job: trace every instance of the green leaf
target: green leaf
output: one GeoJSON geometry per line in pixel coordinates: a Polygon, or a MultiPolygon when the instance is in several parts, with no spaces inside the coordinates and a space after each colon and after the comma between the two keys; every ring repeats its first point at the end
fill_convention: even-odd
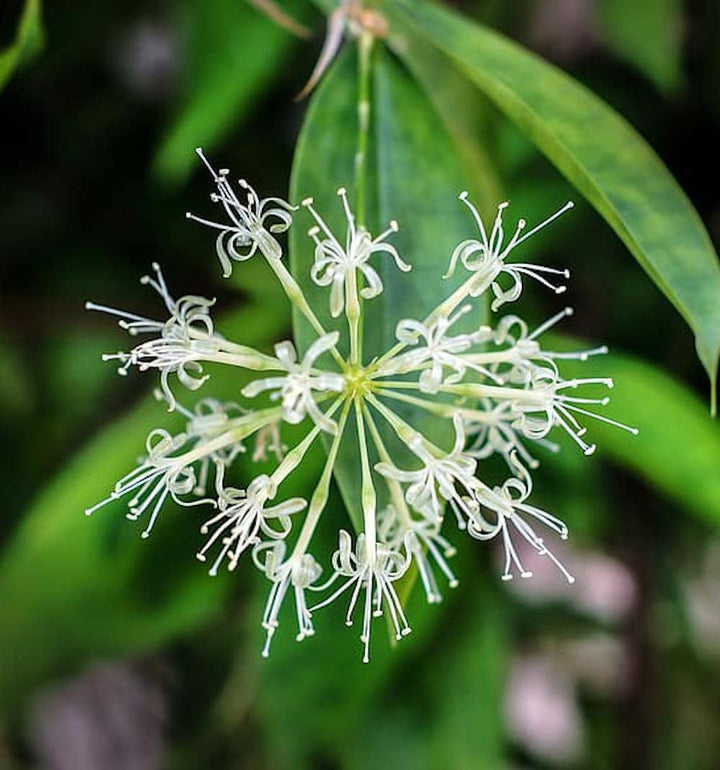
{"type": "Polygon", "coordinates": [[[435,713],[427,731],[430,768],[447,766],[447,757],[452,756],[454,767],[494,770],[503,766],[505,760],[503,702],[509,654],[512,649],[506,607],[507,595],[486,587],[473,586],[472,595],[465,591],[459,620],[451,627],[459,630],[451,636],[443,637],[442,643],[448,645],[447,653],[426,679],[435,713]]]}
{"type": "MultiPolygon", "coordinates": [[[[334,232],[344,232],[344,220],[336,191],[341,186],[350,186],[354,177],[353,159],[357,148],[356,118],[357,114],[356,96],[357,84],[355,61],[346,48],[313,96],[296,147],[290,187],[290,201],[296,202],[312,195],[317,209],[334,232]]],[[[307,236],[301,219],[298,215],[290,232],[290,260],[292,271],[314,311],[327,330],[335,327],[329,313],[327,291],[315,285],[310,278],[310,270],[314,257],[313,243],[307,236]]],[[[360,489],[356,448],[350,449],[345,441],[336,464],[336,476],[355,527],[359,528],[362,521],[362,515],[359,507],[360,489]]],[[[301,350],[307,349],[317,335],[298,312],[293,311],[293,323],[295,340],[301,350]]],[[[348,433],[355,428],[351,417],[346,428],[348,433]]]]}
{"type": "Polygon", "coordinates": [[[149,428],[163,423],[161,406],[147,402],[92,441],[38,498],[5,551],[0,566],[0,589],[4,598],[0,611],[0,654],[4,662],[0,674],[0,709],[15,708],[31,687],[49,678],[66,673],[93,656],[118,654],[148,648],[207,617],[216,607],[227,583],[211,581],[192,561],[192,538],[186,544],[186,559],[181,559],[169,538],[165,519],[151,541],[141,541],[137,529],[125,523],[121,505],[109,506],[90,520],[82,514],[87,505],[108,495],[114,481],[134,466],[149,428]],[[160,590],[151,583],[146,589],[137,582],[136,569],[150,548],[166,570],[160,590]]]}
{"type": "MultiPolygon", "coordinates": [[[[0,629],[0,711],[16,708],[33,686],[73,670],[94,657],[125,654],[150,649],[201,624],[217,612],[231,582],[225,577],[212,579],[193,556],[201,541],[198,527],[207,512],[201,508],[164,509],[150,539],[141,540],[138,526],[126,521],[124,503],[110,504],[87,519],[83,509],[107,496],[116,480],[135,466],[151,428],[182,423],[182,417],[168,415],[162,405],[150,398],[94,439],[40,495],[5,548],[0,561],[0,629]]],[[[242,277],[256,300],[219,325],[224,334],[265,349],[286,325],[286,314],[269,312],[266,302],[267,266],[259,262],[243,265],[242,277]]],[[[243,373],[235,370],[214,372],[204,390],[216,397],[235,398],[243,383],[243,373]]]]}
{"type": "MultiPolygon", "coordinates": [[[[420,658],[414,649],[411,668],[402,665],[386,672],[372,702],[362,709],[361,722],[356,715],[352,732],[344,737],[338,765],[351,770],[372,767],[412,768],[416,770],[432,770],[445,767],[495,770],[504,766],[503,703],[508,657],[512,647],[509,636],[508,596],[488,584],[486,573],[474,570],[470,558],[465,557],[460,588],[449,594],[447,604],[425,608],[429,616],[440,615],[433,638],[429,627],[419,631],[427,638],[420,658]]],[[[467,542],[462,549],[468,557],[480,544],[467,542]]],[[[404,640],[397,650],[406,651],[404,640]]],[[[415,627],[410,640],[417,636],[415,627]]]]}
{"type": "Polygon", "coordinates": [[[40,0],[26,0],[18,24],[14,42],[0,53],[0,89],[3,88],[16,69],[23,65],[41,49],[43,42],[43,35],[41,17],[41,5],[40,0]]]}
{"type": "Polygon", "coordinates": [[[710,377],[714,396],[720,350],[720,266],[707,233],[694,208],[652,149],[621,117],[588,90],[561,71],[497,33],[445,9],[421,0],[392,0],[385,7],[392,23],[391,44],[402,56],[405,29],[423,33],[428,41],[444,51],[504,113],[513,120],[611,225],[643,267],[680,312],[695,333],[698,354],[710,377]]]}
{"type": "MultiPolygon", "coordinates": [[[[377,233],[395,218],[401,227],[391,241],[412,267],[411,273],[401,273],[391,259],[379,259],[374,263],[385,285],[382,296],[365,303],[364,354],[366,363],[394,345],[396,323],[403,318],[424,318],[457,284],[440,280],[455,245],[472,232],[472,222],[456,195],[468,186],[463,166],[434,108],[405,70],[387,53],[379,49],[373,62],[371,94],[370,141],[367,206],[370,232],[377,233]]],[[[358,81],[353,49],[345,51],[324,81],[312,101],[296,150],[291,187],[291,199],[296,202],[311,194],[317,207],[333,230],[342,235],[347,229],[335,190],[343,185],[354,193],[354,158],[357,148],[357,117],[358,81]]],[[[314,285],[309,276],[314,254],[313,244],[298,226],[291,234],[291,258],[293,271],[326,329],[336,325],[329,316],[327,291],[314,285]]],[[[346,441],[335,468],[347,507],[357,528],[361,523],[357,445],[346,441]]],[[[439,443],[450,444],[447,422],[410,408],[401,409],[403,417],[439,443]]],[[[306,348],[315,336],[302,317],[295,316],[295,329],[300,345],[306,348]]]]}
{"type": "Polygon", "coordinates": [[[679,86],[681,78],[680,61],[683,20],[683,3],[679,0],[640,0],[630,3],[619,0],[600,0],[596,6],[601,37],[617,54],[635,66],[656,84],[663,92],[672,92],[679,86]]]}
{"type": "MultiPolygon", "coordinates": [[[[563,362],[564,376],[612,377],[615,383],[610,404],[599,413],[638,428],[639,435],[633,436],[610,425],[589,418],[583,421],[588,429],[588,440],[598,444],[598,453],[607,455],[640,475],[660,491],[676,501],[678,505],[707,523],[720,526],[720,426],[709,417],[701,400],[691,391],[657,368],[636,358],[611,351],[610,355],[591,357],[584,363],[563,362]]],[[[586,342],[548,336],[548,347],[577,350],[587,348],[586,342]]]]}
{"type": "Polygon", "coordinates": [[[484,143],[478,140],[490,133],[487,104],[476,98],[476,89],[472,81],[459,72],[452,59],[438,49],[429,46],[425,38],[406,29],[404,33],[402,56],[403,61],[441,118],[448,135],[452,138],[468,178],[468,189],[480,204],[484,214],[491,217],[495,211],[495,202],[502,199],[501,182],[484,143]]]}
{"type": "MultiPolygon", "coordinates": [[[[260,664],[258,693],[253,705],[277,767],[312,768],[317,766],[317,757],[320,752],[338,760],[340,766],[346,767],[345,759],[355,752],[367,753],[373,746],[364,739],[370,735],[365,730],[367,723],[381,721],[387,705],[397,705],[407,698],[406,666],[411,662],[432,657],[440,636],[443,645],[452,614],[462,597],[454,594],[445,604],[428,604],[418,590],[404,609],[414,631],[395,646],[389,646],[381,624],[375,624],[372,633],[372,656],[370,665],[362,662],[358,626],[347,627],[344,622],[346,607],[341,600],[313,615],[316,635],[298,644],[291,632],[294,619],[291,607],[287,607],[268,659],[260,664]]],[[[325,532],[327,547],[335,547],[335,532],[325,532]]],[[[374,766],[389,766],[376,755],[374,766]]],[[[262,643],[259,638],[250,649],[259,649],[262,643]]],[[[261,614],[259,608],[252,611],[253,617],[261,614]]],[[[249,665],[259,665],[256,657],[249,665]]],[[[258,626],[257,636],[265,635],[258,626]]],[[[438,696],[433,691],[431,703],[438,696]]]]}
{"type": "Polygon", "coordinates": [[[202,146],[209,150],[216,146],[245,115],[278,70],[293,45],[293,36],[247,2],[235,0],[211,0],[201,3],[186,0],[181,9],[188,40],[186,87],[181,98],[181,106],[159,148],[154,163],[154,173],[165,183],[182,183],[196,164],[195,147],[202,146]]]}

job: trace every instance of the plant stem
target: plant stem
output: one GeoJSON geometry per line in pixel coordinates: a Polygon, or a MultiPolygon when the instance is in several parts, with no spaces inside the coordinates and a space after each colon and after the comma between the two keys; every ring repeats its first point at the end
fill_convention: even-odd
{"type": "MultiPolygon", "coordinates": [[[[298,539],[292,553],[292,558],[299,559],[305,552],[309,544],[318,522],[327,502],[332,474],[345,427],[351,404],[350,398],[343,403],[343,410],[339,420],[337,434],[334,436],[322,474],[310,502],[308,514],[304,522],[298,539]]],[[[339,400],[334,407],[340,405],[339,400]]]]}
{"type": "Polygon", "coordinates": [[[356,220],[358,228],[366,228],[367,204],[367,159],[369,136],[370,109],[371,65],[371,54],[373,43],[373,36],[365,30],[361,35],[358,42],[359,65],[358,116],[358,141],[355,162],[356,220]]]}

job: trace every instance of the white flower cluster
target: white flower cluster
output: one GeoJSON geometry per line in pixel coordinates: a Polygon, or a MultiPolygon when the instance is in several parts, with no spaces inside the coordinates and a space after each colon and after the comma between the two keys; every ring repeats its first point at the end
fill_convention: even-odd
{"type": "Polygon", "coordinates": [[[291,227],[297,209],[280,199],[261,200],[244,179],[245,201],[236,195],[227,171],[216,172],[199,150],[217,186],[211,198],[224,215],[224,223],[188,216],[219,231],[215,249],[226,277],[236,263],[260,254],[274,272],[289,299],[315,330],[317,338],[302,355],[289,340],[276,344],[273,356],[229,341],[216,332],[209,312],[213,302],[192,295],[173,301],[157,265],[154,278],[143,278],[163,299],[169,318],[160,322],[89,303],[87,308],[113,313],[130,334],[151,337],[129,351],[106,356],[119,361],[123,375],[131,367],[159,370],[162,397],[187,417],[187,430],[176,435],[157,429],[148,435],[146,456],[89,515],[112,499],[128,496],[128,518],[147,520],[143,535],[148,536],[167,497],[182,505],[210,504],[216,510],[200,527],[207,540],[197,554],[214,575],[224,563],[232,571],[242,559],[256,565],[271,583],[264,619],[267,656],[286,595],[293,595],[299,640],[314,634],[313,613],[342,596],[348,597],[347,625],[360,611],[364,660],[369,660],[371,620],[387,611],[398,640],[411,631],[395,585],[414,563],[429,602],[441,600],[440,577],[452,587],[458,582],[447,560],[455,553],[444,531],[445,509],[452,510],[459,529],[478,540],[498,540],[504,551],[503,579],[530,576],[514,543],[519,536],[573,580],[546,545],[540,527],[563,539],[569,534],[563,522],[528,503],[536,461],[528,447],[532,443],[553,447],[547,436],[560,427],[589,455],[595,447],[585,441],[581,418],[594,417],[636,431],[587,410],[608,400],[573,395],[583,385],[613,386],[609,379],[563,379],[558,364],[564,358],[584,359],[606,348],[563,354],[544,349],[539,338],[572,311],[565,309],[531,332],[517,316],[505,316],[492,326],[471,323],[481,312],[478,298],[491,291],[493,310],[520,297],[523,278],[530,277],[560,294],[565,288],[550,281],[568,272],[510,260],[516,248],[572,205],[568,204],[529,231],[522,219],[510,239],[504,237],[503,218],[507,204],[501,204],[489,231],[465,192],[459,196],[473,216],[479,234],[459,244],[450,257],[447,278],[461,265],[467,272],[463,282],[424,319],[398,318],[395,344],[388,350],[363,350],[364,305],[380,295],[384,288],[374,260],[388,256],[401,272],[411,269],[388,239],[399,228],[396,222],[376,238],[354,217],[345,189],[338,191],[347,226],[345,233],[333,233],[308,197],[302,203],[314,221],[308,234],[315,244],[311,280],[329,290],[329,316],[338,328],[326,329],[283,262],[283,250],[275,235],[291,227]],[[341,528],[336,551],[328,557],[328,578],[309,546],[328,501],[334,468],[342,445],[348,445],[357,456],[363,529],[354,537],[341,528]],[[243,406],[203,398],[191,413],[176,402],[170,375],[192,392],[203,387],[207,361],[238,367],[258,375],[242,389],[243,406]],[[325,462],[309,500],[283,495],[283,484],[323,435],[327,435],[325,462]],[[274,471],[256,476],[243,490],[226,485],[227,469],[254,439],[253,459],[275,455],[274,471]],[[437,444],[404,417],[409,406],[453,427],[455,439],[450,449],[437,444]],[[491,485],[478,476],[478,464],[495,453],[503,458],[511,475],[500,485],[491,485]],[[307,426],[298,444],[285,449],[277,431],[283,422],[307,426]],[[263,408],[252,408],[254,398],[266,393],[263,408]]]}

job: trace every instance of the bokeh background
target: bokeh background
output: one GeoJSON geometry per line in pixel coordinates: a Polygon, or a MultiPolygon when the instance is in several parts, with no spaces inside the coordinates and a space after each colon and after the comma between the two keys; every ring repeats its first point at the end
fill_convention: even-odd
{"type": "MultiPolygon", "coordinates": [[[[0,95],[0,412],[2,515],[0,519],[0,768],[70,770],[169,768],[716,768],[720,749],[720,430],[707,414],[707,385],[688,329],[602,220],[585,204],[543,241],[541,259],[573,269],[572,303],[578,310],[566,331],[620,350],[644,391],[618,383],[618,399],[627,406],[642,398],[661,427],[667,451],[641,469],[628,460],[629,445],[587,461],[570,450],[545,460],[535,499],[571,524],[575,538],[566,558],[579,579],[571,590],[541,564],[532,583],[500,584],[494,552],[470,547],[456,557],[461,584],[438,609],[410,600],[417,633],[395,651],[376,638],[373,664],[362,667],[354,633],[327,623],[311,642],[295,645],[291,633],[279,634],[269,662],[260,658],[261,583],[247,570],[212,581],[192,556],[199,543],[196,517],[181,513],[146,542],[115,507],[87,521],[82,514],[142,451],[145,432],[166,417],[141,376],[122,378],[99,357],[126,344],[111,320],[82,311],[87,298],[152,314],[156,304],[137,282],[152,260],[161,260],[173,290],[218,297],[228,333],[249,331],[267,345],[289,334],[289,314],[260,268],[223,283],[207,232],[185,221],[184,211],[205,206],[208,185],[191,149],[200,143],[267,193],[286,195],[295,141],[308,103],[294,101],[319,53],[325,22],[308,2],[279,3],[307,28],[308,37],[291,34],[244,0],[96,0],[90,4],[55,0],[42,9],[44,42],[33,59],[14,72],[0,95]],[[707,469],[677,481],[674,466],[707,469]]],[[[720,8],[714,0],[524,0],[467,2],[452,3],[558,63],[621,112],[652,144],[693,201],[716,243],[720,237],[720,190],[714,170],[720,129],[720,8]]],[[[489,111],[486,144],[506,192],[531,222],[573,193],[563,179],[507,121],[489,111]]],[[[6,0],[0,6],[0,47],[11,46],[24,3],[6,0]]],[[[531,299],[528,314],[543,319],[554,307],[531,299]]],[[[237,385],[218,379],[229,395],[237,385]]]]}

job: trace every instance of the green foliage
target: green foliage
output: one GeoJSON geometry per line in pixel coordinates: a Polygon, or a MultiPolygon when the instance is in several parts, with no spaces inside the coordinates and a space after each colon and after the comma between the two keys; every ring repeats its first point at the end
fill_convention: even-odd
{"type": "MultiPolygon", "coordinates": [[[[637,438],[599,421],[593,421],[587,427],[598,444],[598,451],[641,476],[685,511],[712,525],[720,525],[720,425],[709,418],[703,403],[689,389],[655,367],[634,357],[612,351],[610,355],[591,358],[581,364],[566,366],[569,372],[578,376],[611,376],[615,383],[611,403],[612,417],[641,430],[637,438]]],[[[585,342],[556,339],[560,349],[583,349],[585,342]]]]}
{"type": "Polygon", "coordinates": [[[39,52],[43,44],[43,33],[41,17],[41,0],[25,0],[22,13],[18,23],[14,42],[9,46],[0,52],[0,91],[16,70],[23,65],[39,52]]]}
{"type": "Polygon", "coordinates": [[[596,5],[601,34],[608,45],[622,57],[634,65],[666,93],[671,93],[677,89],[681,80],[681,39],[683,32],[683,21],[682,16],[683,4],[681,0],[640,0],[630,3],[619,0],[601,0],[596,5]]]}
{"type": "MultiPolygon", "coordinates": [[[[182,24],[187,42],[186,70],[180,107],[159,147],[154,163],[155,174],[165,183],[184,182],[195,165],[194,147],[201,146],[210,151],[236,127],[240,124],[286,59],[293,42],[292,35],[248,3],[235,0],[211,0],[202,3],[186,0],[181,5],[182,24]]],[[[303,7],[300,2],[289,3],[293,10],[303,7]]]]}
{"type": "Polygon", "coordinates": [[[619,115],[579,84],[550,65],[499,34],[427,2],[398,0],[387,8],[402,7],[397,16],[397,49],[402,52],[402,30],[406,24],[423,32],[429,42],[441,48],[502,111],[506,113],[603,216],[695,332],[698,353],[711,379],[714,396],[720,345],[720,266],[709,238],[694,208],[652,149],[619,115]]]}
{"type": "MultiPolygon", "coordinates": [[[[351,643],[358,630],[344,627],[338,607],[318,619],[318,635],[298,645],[289,635],[279,635],[269,660],[260,666],[257,696],[258,713],[271,754],[278,766],[313,767],[318,756],[338,757],[347,768],[361,768],[371,765],[429,769],[444,767],[448,755],[464,760],[457,767],[496,768],[503,751],[502,694],[508,647],[507,615],[499,604],[506,599],[494,590],[467,584],[450,593],[445,603],[429,606],[417,592],[407,606],[414,632],[394,649],[379,633],[370,666],[360,662],[351,643]],[[428,671],[422,664],[440,644],[446,652],[428,671]]],[[[463,560],[462,569],[472,568],[467,558],[463,560]]],[[[258,666],[256,658],[246,665],[258,666]]]]}
{"type": "MultiPolygon", "coordinates": [[[[210,689],[226,676],[219,699],[181,678],[173,709],[195,708],[186,730],[198,753],[176,748],[177,767],[226,766],[309,767],[498,768],[510,762],[502,710],[507,669],[518,646],[597,632],[599,625],[566,608],[520,606],[486,568],[493,554],[468,541],[453,563],[462,584],[441,605],[428,607],[416,589],[407,607],[414,634],[394,648],[376,631],[371,666],[358,661],[357,629],[344,628],[341,607],[316,614],[317,637],[296,644],[291,608],[285,608],[269,661],[259,658],[264,580],[236,606],[230,595],[238,575],[211,579],[193,557],[204,509],[166,509],[149,541],[142,540],[119,503],[83,516],[137,460],[149,429],[172,419],[148,397],[81,450],[49,483],[43,478],[71,452],[84,427],[102,418],[102,401],[117,401],[124,384],[109,384],[112,365],[90,362],[107,338],[77,322],[80,311],[53,315],[51,342],[38,342],[35,288],[43,285],[53,302],[65,286],[47,266],[109,286],[105,297],[131,266],[126,253],[152,225],[177,248],[179,273],[216,270],[211,244],[176,226],[177,213],[194,202],[172,203],[172,221],[143,198],[146,148],[129,147],[118,162],[88,154],[76,134],[147,109],[112,110],[88,88],[97,67],[76,87],[97,101],[81,121],[48,120],[38,157],[45,166],[49,146],[69,155],[58,190],[82,189],[96,165],[102,182],[77,214],[22,169],[23,186],[4,200],[3,234],[13,254],[30,217],[44,238],[43,209],[71,224],[49,243],[18,250],[23,283],[32,260],[32,284],[17,323],[11,302],[0,340],[0,414],[6,424],[2,434],[17,454],[26,443],[41,460],[25,472],[39,492],[15,530],[10,509],[0,561],[0,713],[16,717],[38,687],[101,658],[160,651],[177,668],[176,649],[188,648],[215,673],[193,672],[210,689]],[[79,251],[89,255],[66,266],[60,256],[79,251]],[[52,414],[29,425],[39,402],[52,414]],[[232,675],[213,656],[225,649],[232,675]],[[101,235],[89,245],[83,239],[95,228],[101,235]],[[42,373],[32,372],[42,348],[42,373]],[[222,741],[230,761],[217,758],[222,741]]],[[[448,288],[441,279],[454,243],[474,234],[473,224],[455,195],[464,188],[490,213],[507,184],[502,131],[495,108],[519,126],[551,163],[538,163],[530,145],[518,146],[512,170],[533,180],[508,188],[515,200],[541,210],[562,192],[553,165],[590,201],[691,325],[702,361],[714,381],[720,341],[720,273],[710,242],[691,205],[646,143],[613,111],[574,80],[496,32],[422,0],[384,0],[375,4],[390,22],[390,36],[374,43],[369,83],[371,122],[362,208],[373,233],[397,218],[401,230],[391,238],[414,268],[408,275],[378,260],[386,292],[374,301],[364,343],[370,355],[392,342],[397,318],[426,313],[448,288]]],[[[718,667],[668,621],[668,590],[679,615],[693,611],[685,596],[690,564],[698,570],[709,530],[720,525],[720,431],[693,390],[650,363],[652,337],[662,334],[664,361],[689,382],[694,374],[669,308],[649,318],[644,304],[596,296],[580,277],[579,328],[602,337],[608,324],[594,311],[614,302],[612,326],[626,328],[638,356],[616,353],[562,366],[567,376],[612,376],[616,382],[606,414],[641,429],[638,437],[587,418],[588,438],[598,444],[598,458],[586,459],[568,439],[558,457],[537,452],[544,465],[536,488],[538,504],[568,521],[580,547],[605,551],[620,542],[642,603],[621,627],[602,625],[633,654],[630,664],[672,672],[669,680],[625,672],[626,687],[646,688],[657,709],[655,730],[624,726],[623,714],[634,713],[633,693],[600,703],[584,697],[591,762],[609,766],[644,766],[620,756],[623,741],[654,743],[660,731],[678,766],[699,766],[705,746],[717,747],[718,667]],[[695,741],[698,713],[710,724],[703,745],[695,741]],[[630,472],[616,485],[615,466],[630,472]]],[[[176,185],[189,177],[196,145],[263,148],[278,168],[288,161],[253,118],[253,106],[279,96],[288,103],[289,136],[294,124],[288,94],[299,90],[319,45],[298,49],[289,34],[242,0],[179,1],[175,9],[187,37],[186,77],[152,167],[157,179],[176,185]]],[[[331,227],[344,229],[337,187],[356,192],[358,71],[356,43],[350,38],[302,117],[292,176],[290,200],[311,196],[331,227]]],[[[675,0],[599,1],[596,5],[604,41],[673,99],[680,84],[678,23],[690,11],[675,0]]],[[[228,337],[266,350],[288,330],[289,320],[266,265],[259,259],[238,265],[230,284],[248,293],[248,303],[219,326],[228,337]]],[[[26,0],[14,42],[0,54],[0,89],[42,45],[39,1],[26,0]]],[[[291,266],[319,317],[328,321],[327,296],[308,279],[313,252],[302,210],[291,234],[291,266]]],[[[344,527],[345,505],[358,524],[357,456],[346,446],[328,518],[344,527]]],[[[579,225],[562,225],[541,240],[539,253],[585,251],[569,234],[597,233],[595,222],[578,206],[579,225]]],[[[614,268],[626,298],[639,279],[631,262],[609,251],[607,264],[593,259],[591,277],[614,268]]],[[[288,494],[307,495],[317,476],[321,453],[308,457],[288,494]]],[[[235,398],[244,381],[213,371],[212,394],[235,398]]],[[[482,7],[489,19],[523,19],[524,7],[491,2],[482,7]]],[[[13,458],[4,475],[11,497],[23,460],[13,458]]],[[[99,4],[86,47],[98,51],[98,19],[109,10],[99,4]]],[[[548,334],[547,347],[583,348],[586,343],[548,334]]],[[[647,122],[677,120],[677,106],[665,105],[647,122]]],[[[293,319],[300,348],[310,339],[302,318],[293,319]]],[[[438,438],[431,417],[405,414],[438,438]]],[[[306,2],[277,3],[304,19],[306,2]]],[[[126,21],[115,5],[112,32],[126,21]]],[[[34,113],[31,140],[43,138],[34,113]]],[[[278,185],[271,171],[256,186],[278,185]]],[[[701,144],[689,162],[704,163],[701,144]]],[[[51,55],[59,46],[50,26],[51,55]]],[[[324,551],[336,545],[325,531],[324,551]]],[[[317,0],[327,12],[335,1],[317,0]]]]}
{"type": "MultiPolygon", "coordinates": [[[[109,495],[114,482],[134,467],[144,447],[144,438],[153,427],[182,428],[182,420],[168,415],[160,404],[150,397],[91,442],[41,494],[24,517],[21,526],[3,552],[0,562],[0,593],[6,598],[0,607],[0,659],[0,712],[13,708],[32,686],[73,670],[91,657],[121,655],[151,649],[192,629],[217,614],[231,582],[224,577],[210,579],[205,568],[195,561],[193,554],[200,541],[198,530],[206,510],[166,506],[150,541],[140,539],[138,527],[124,520],[126,501],[109,504],[87,519],[83,509],[109,495]]],[[[220,326],[230,333],[240,334],[252,344],[266,346],[287,323],[283,305],[275,302],[276,313],[268,312],[267,273],[259,263],[246,269],[244,278],[253,288],[254,301],[220,326]]],[[[243,380],[218,372],[213,374],[214,394],[235,399],[243,380]]]]}
{"type": "MultiPolygon", "coordinates": [[[[70,672],[93,655],[117,655],[150,648],[213,615],[227,584],[207,580],[203,571],[192,565],[192,556],[184,543],[185,559],[178,558],[178,543],[168,539],[163,526],[151,547],[161,549],[148,554],[148,544],[132,526],[122,527],[123,505],[110,505],[90,522],[82,514],[85,507],[109,494],[114,478],[118,478],[134,465],[149,425],[158,424],[158,404],[148,402],[94,440],[40,496],[29,511],[10,545],[6,546],[0,566],[0,589],[5,599],[0,610],[0,621],[4,630],[0,642],[3,665],[0,671],[0,707],[6,711],[43,680],[70,672]],[[161,579],[149,569],[149,586],[139,583],[143,560],[147,566],[159,558],[164,570],[159,587],[154,581],[161,579]],[[163,551],[174,558],[165,561],[160,555],[163,551]]],[[[187,537],[193,530],[180,526],[187,537]]]]}

